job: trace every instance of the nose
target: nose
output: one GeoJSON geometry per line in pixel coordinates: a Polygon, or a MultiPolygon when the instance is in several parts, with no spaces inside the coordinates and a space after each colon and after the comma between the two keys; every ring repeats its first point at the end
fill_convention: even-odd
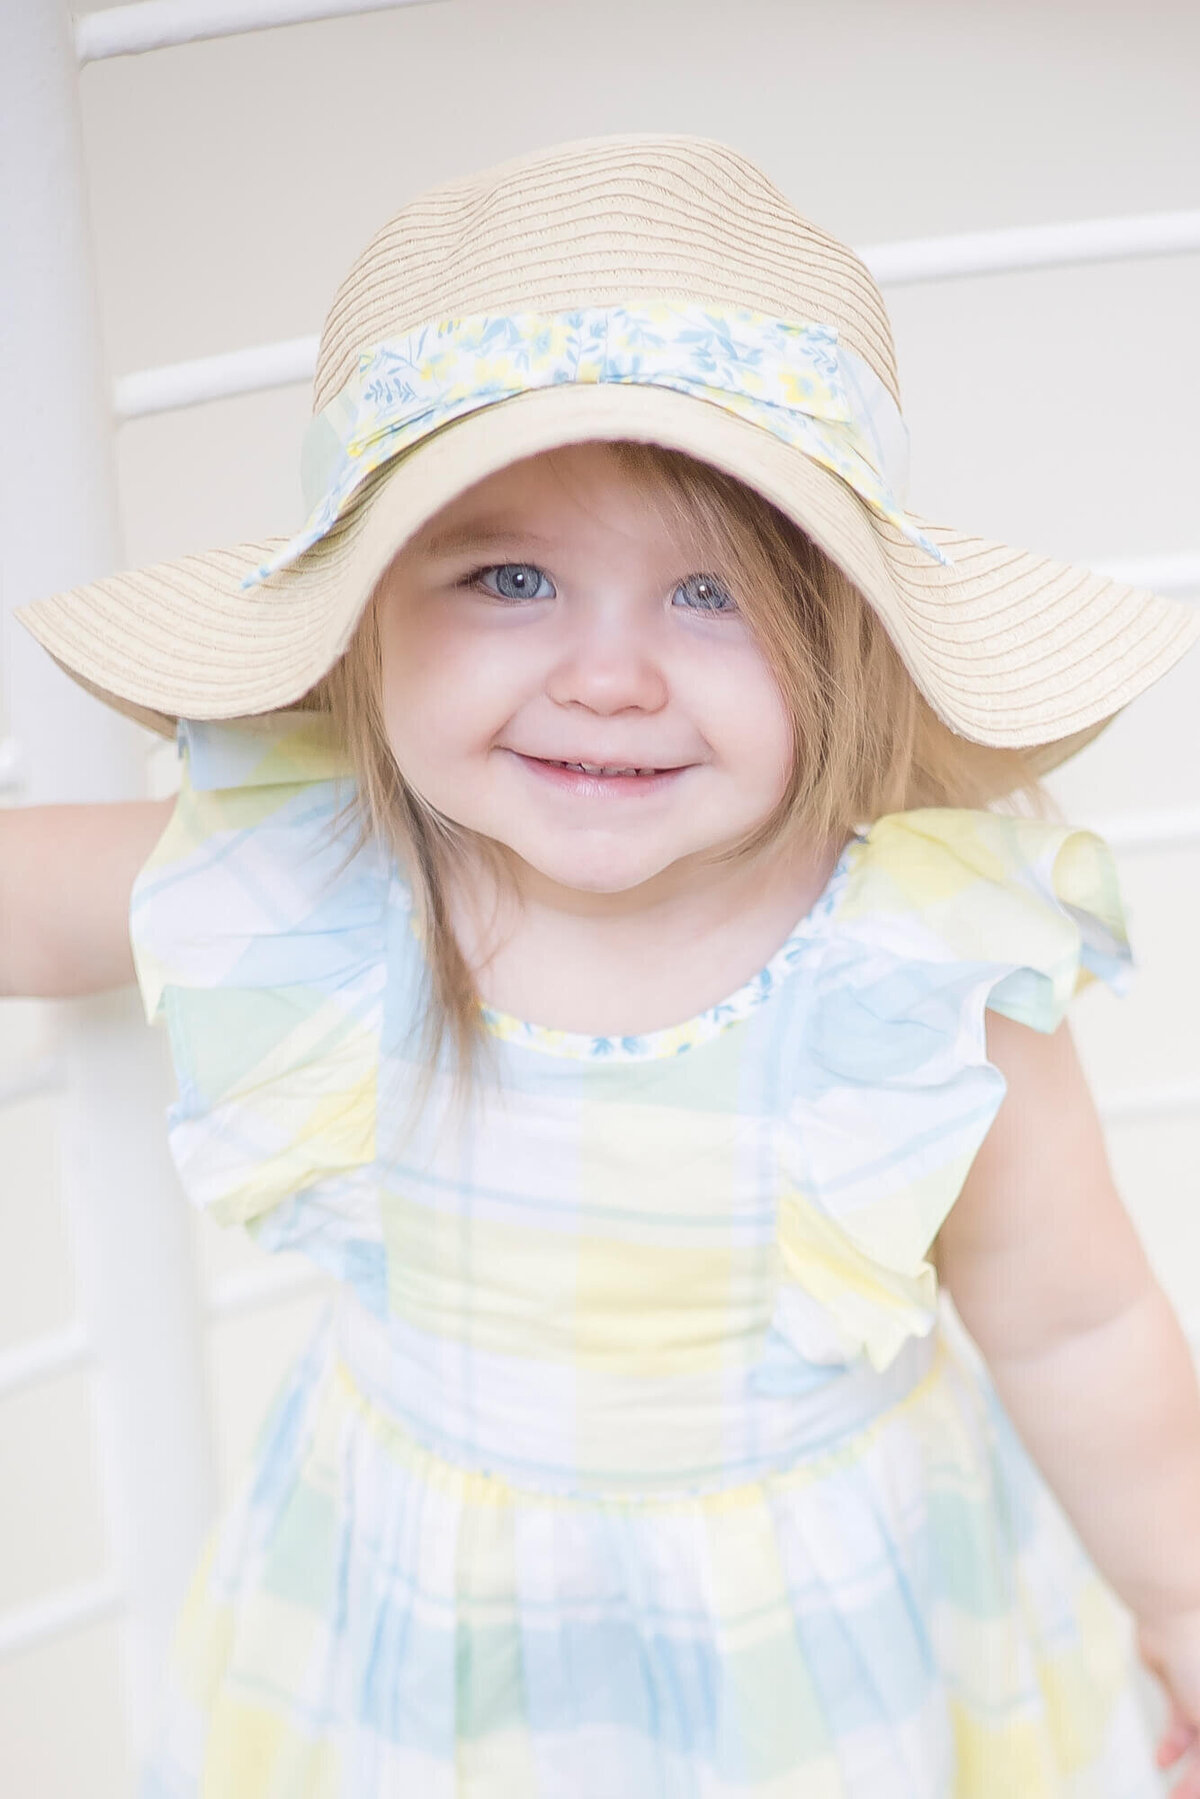
{"type": "Polygon", "coordinates": [[[668,684],[649,623],[631,608],[611,605],[580,608],[569,624],[547,684],[548,695],[557,705],[582,707],[604,716],[628,710],[655,712],[667,703],[668,684]]]}

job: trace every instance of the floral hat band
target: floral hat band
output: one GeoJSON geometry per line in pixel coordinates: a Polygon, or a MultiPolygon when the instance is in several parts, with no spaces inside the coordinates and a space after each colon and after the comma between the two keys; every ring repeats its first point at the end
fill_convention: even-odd
{"type": "Polygon", "coordinates": [[[307,520],[300,532],[240,580],[243,591],[291,564],[332,529],[371,473],[452,420],[530,390],[568,383],[618,383],[666,387],[706,400],[771,432],[839,476],[868,504],[938,563],[952,567],[951,558],[907,517],[908,433],[896,402],[865,359],[844,345],[832,324],[786,322],[746,308],[665,302],[558,313],[485,314],[431,323],[360,352],[353,376],[311,422],[302,447],[301,470],[307,520]]]}

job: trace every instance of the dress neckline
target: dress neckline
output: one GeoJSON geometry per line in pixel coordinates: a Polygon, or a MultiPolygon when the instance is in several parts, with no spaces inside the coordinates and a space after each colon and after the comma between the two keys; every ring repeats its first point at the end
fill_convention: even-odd
{"type": "Polygon", "coordinates": [[[568,1059],[610,1062],[631,1062],[676,1056],[711,1040],[761,1006],[795,968],[808,942],[833,911],[849,870],[852,850],[863,840],[859,832],[844,847],[824,888],[769,961],[730,995],[683,1022],[644,1033],[600,1035],[562,1030],[529,1021],[480,1002],[480,1016],[489,1033],[501,1040],[545,1054],[568,1059]]]}

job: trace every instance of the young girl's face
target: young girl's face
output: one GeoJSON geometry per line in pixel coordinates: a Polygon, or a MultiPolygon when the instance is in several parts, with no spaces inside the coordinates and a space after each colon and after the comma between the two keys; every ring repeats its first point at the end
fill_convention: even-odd
{"type": "Polygon", "coordinates": [[[561,888],[617,895],[651,882],[696,878],[709,852],[727,847],[764,822],[787,790],[792,754],[791,724],[777,683],[741,611],[701,549],[661,517],[653,501],[602,444],[583,444],[528,458],[486,478],[442,509],[394,560],[381,587],[379,605],[384,714],[392,750],[409,784],[437,811],[506,847],[529,870],[561,888]]]}

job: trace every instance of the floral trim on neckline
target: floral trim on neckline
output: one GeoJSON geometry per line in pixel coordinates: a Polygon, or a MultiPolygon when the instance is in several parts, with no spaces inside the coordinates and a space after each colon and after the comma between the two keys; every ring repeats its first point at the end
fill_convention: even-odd
{"type": "Polygon", "coordinates": [[[808,941],[833,912],[850,868],[852,852],[862,841],[864,833],[859,833],[845,846],[822,893],[765,966],[724,999],[682,1023],[639,1034],[599,1035],[562,1030],[524,1020],[480,1002],[479,1011],[486,1028],[501,1040],[550,1055],[569,1059],[613,1062],[638,1061],[675,1056],[706,1043],[746,1017],[767,1001],[801,961],[808,941]]]}

